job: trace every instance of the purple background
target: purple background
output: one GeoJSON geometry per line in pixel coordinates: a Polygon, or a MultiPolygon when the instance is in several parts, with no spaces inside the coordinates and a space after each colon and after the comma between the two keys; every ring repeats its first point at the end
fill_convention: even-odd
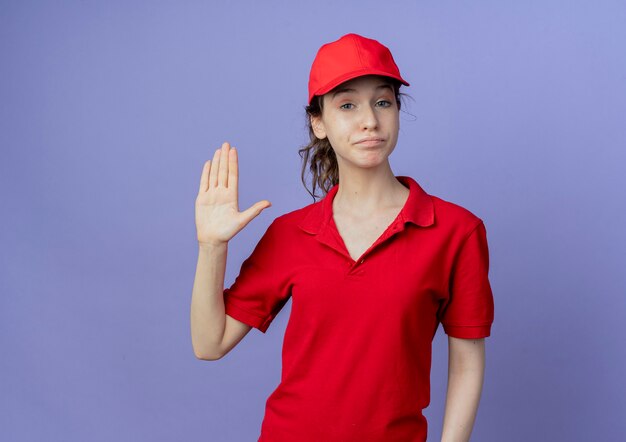
{"type": "MultiPolygon", "coordinates": [[[[266,399],[279,382],[282,339],[292,302],[288,303],[265,335],[253,329],[234,351],[218,362],[197,361],[191,348],[189,310],[197,253],[193,207],[203,163],[225,139],[240,149],[240,208],[268,198],[273,204],[231,241],[225,282],[229,286],[266,227],[277,216],[313,202],[300,181],[299,149],[306,141],[304,113],[309,68],[319,46],[352,31],[377,39],[390,47],[404,77],[411,83],[402,113],[400,140],[390,160],[395,174],[412,176],[430,193],[466,207],[485,220],[489,239],[496,318],[488,341],[485,385],[472,441],[621,441],[626,439],[625,323],[626,179],[626,4],[616,1],[332,2],[1,2],[0,7],[0,187],[2,194],[0,332],[0,439],[4,441],[253,441],[258,437],[266,399]]],[[[424,411],[429,421],[429,441],[440,440],[447,375],[447,337],[440,326],[433,344],[431,405],[424,411]]]]}

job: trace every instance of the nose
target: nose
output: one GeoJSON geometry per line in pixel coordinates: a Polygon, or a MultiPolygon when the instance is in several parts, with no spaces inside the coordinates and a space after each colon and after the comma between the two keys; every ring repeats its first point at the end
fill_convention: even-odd
{"type": "Polygon", "coordinates": [[[367,105],[368,106],[362,106],[361,119],[361,124],[362,128],[367,129],[372,129],[377,127],[378,122],[377,117],[375,111],[371,106],[367,105]]]}

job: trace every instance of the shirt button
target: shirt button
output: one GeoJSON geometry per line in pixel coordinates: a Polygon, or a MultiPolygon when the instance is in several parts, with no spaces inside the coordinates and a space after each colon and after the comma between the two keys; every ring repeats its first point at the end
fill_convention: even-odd
{"type": "Polygon", "coordinates": [[[363,263],[364,261],[364,259],[361,259],[360,263],[363,263]]]}

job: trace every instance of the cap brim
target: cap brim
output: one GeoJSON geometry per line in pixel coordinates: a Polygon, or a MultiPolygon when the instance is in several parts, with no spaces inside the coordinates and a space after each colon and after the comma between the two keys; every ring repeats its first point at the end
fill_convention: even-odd
{"type": "Polygon", "coordinates": [[[368,68],[369,69],[361,69],[349,72],[342,75],[334,79],[333,80],[317,90],[309,100],[309,104],[315,95],[323,95],[335,88],[337,86],[344,82],[361,76],[370,75],[378,75],[395,79],[399,81],[406,86],[411,86],[408,82],[401,77],[390,74],[387,72],[372,69],[368,68]]]}

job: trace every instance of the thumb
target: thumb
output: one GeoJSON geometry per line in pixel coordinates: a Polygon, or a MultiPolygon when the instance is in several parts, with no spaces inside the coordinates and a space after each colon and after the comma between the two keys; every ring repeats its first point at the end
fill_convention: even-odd
{"type": "Polygon", "coordinates": [[[253,219],[261,213],[261,211],[271,206],[271,202],[267,200],[263,200],[256,203],[252,206],[246,210],[242,212],[245,220],[245,224],[247,224],[253,219]]]}

